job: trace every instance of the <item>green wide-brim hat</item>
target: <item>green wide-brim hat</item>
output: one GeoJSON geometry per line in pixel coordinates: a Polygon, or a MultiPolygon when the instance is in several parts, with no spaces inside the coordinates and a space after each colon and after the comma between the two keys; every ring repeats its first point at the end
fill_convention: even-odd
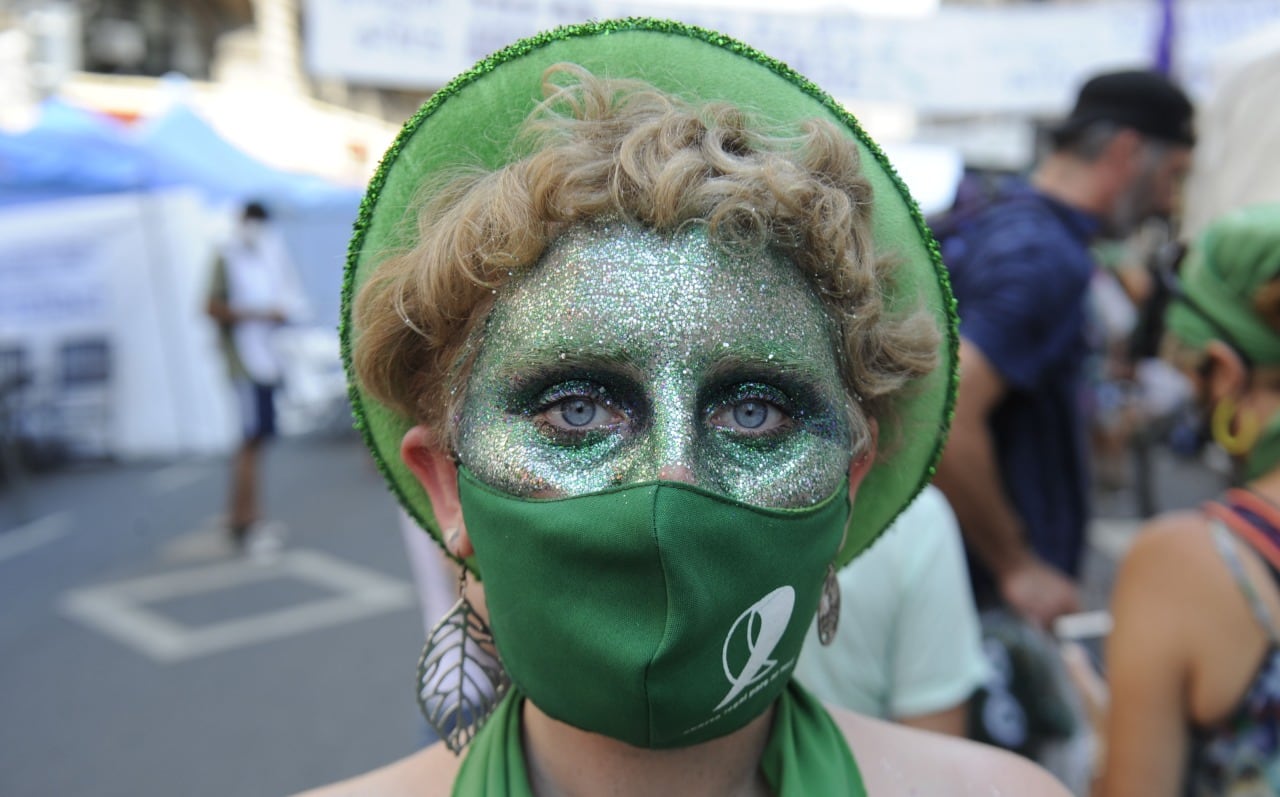
{"type": "Polygon", "coordinates": [[[517,156],[511,144],[522,124],[542,98],[542,72],[560,62],[577,63],[599,77],[639,79],[694,101],[728,101],[754,114],[763,123],[796,130],[801,121],[825,117],[858,143],[865,175],[874,190],[872,221],[876,252],[893,256],[899,266],[889,300],[890,310],[927,306],[943,333],[939,367],[902,395],[891,418],[881,419],[880,456],[860,487],[837,565],[843,565],[866,548],[915,497],[930,479],[947,435],[955,397],[957,338],[953,297],[934,241],[915,202],[879,148],[864,133],[855,119],[821,89],[782,63],[720,33],[670,21],[636,18],[568,26],[524,39],[488,57],[435,93],[406,124],[382,161],[364,197],[349,250],[343,293],[341,339],[356,422],[394,493],[414,519],[440,543],[442,537],[426,493],[399,457],[400,442],[414,421],[391,410],[366,393],[355,378],[351,355],[358,332],[351,319],[355,295],[388,253],[412,247],[415,225],[405,220],[424,201],[423,184],[430,178],[470,166],[495,170],[517,156]]]}

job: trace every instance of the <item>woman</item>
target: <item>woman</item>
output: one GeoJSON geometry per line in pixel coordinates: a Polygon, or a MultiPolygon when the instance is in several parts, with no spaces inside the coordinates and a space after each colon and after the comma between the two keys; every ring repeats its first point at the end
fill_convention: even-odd
{"type": "MultiPolygon", "coordinates": [[[[631,20],[574,27],[516,44],[440,92],[401,136],[373,187],[353,250],[353,353],[358,403],[371,444],[409,510],[482,581],[494,640],[512,686],[460,758],[438,745],[325,794],[853,794],[962,793],[978,785],[1017,794],[1060,794],[1053,781],[1026,761],[824,708],[791,682],[790,674],[813,613],[835,615],[835,570],[870,542],[925,482],[949,409],[951,347],[943,345],[949,305],[919,219],[895,179],[835,105],[792,72],[724,37],[671,23],[631,20]],[[399,223],[409,206],[418,214],[415,231],[399,223]]],[[[457,667],[458,655],[485,639],[423,657],[457,667]]],[[[473,612],[459,608],[461,623],[476,631],[473,612]]]]}
{"type": "Polygon", "coordinates": [[[1111,702],[1105,722],[1106,756],[1098,791],[1106,795],[1205,796],[1280,794],[1280,588],[1280,397],[1280,205],[1261,205],[1230,213],[1211,225],[1192,249],[1182,270],[1182,288],[1167,313],[1166,356],[1189,376],[1209,417],[1214,439],[1241,464],[1245,484],[1196,511],[1172,513],[1150,521],[1123,562],[1111,597],[1114,622],[1106,653],[1111,702]]]}

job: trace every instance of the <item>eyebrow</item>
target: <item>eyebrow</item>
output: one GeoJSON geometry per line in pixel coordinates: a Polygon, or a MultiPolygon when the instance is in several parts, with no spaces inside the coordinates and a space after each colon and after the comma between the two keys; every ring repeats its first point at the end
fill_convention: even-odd
{"type": "MultiPolygon", "coordinates": [[[[743,345],[748,351],[731,349],[721,356],[713,349],[700,353],[715,359],[705,373],[704,383],[724,386],[730,383],[754,381],[773,383],[798,399],[805,393],[832,405],[841,403],[845,398],[843,382],[834,355],[828,363],[814,359],[807,347],[773,340],[766,345],[743,345]],[[835,368],[834,373],[828,373],[828,367],[835,368]]],[[[594,348],[579,353],[559,346],[540,345],[521,350],[493,371],[494,376],[507,383],[555,382],[581,376],[607,376],[626,380],[637,386],[646,383],[647,371],[643,366],[651,353],[634,351],[631,346],[620,344],[612,347],[594,348]]]]}
{"type": "Polygon", "coordinates": [[[823,366],[807,357],[796,356],[791,352],[781,352],[773,358],[736,354],[727,357],[715,363],[708,371],[708,381],[750,380],[755,379],[768,381],[772,374],[782,374],[788,382],[823,393],[825,385],[842,383],[837,373],[831,379],[823,366]]]}
{"type": "Polygon", "coordinates": [[[631,356],[621,349],[601,351],[595,350],[588,353],[565,351],[558,347],[545,347],[522,351],[510,360],[495,369],[495,375],[502,380],[513,381],[534,376],[545,378],[563,378],[585,369],[602,369],[638,380],[642,379],[643,371],[631,356]]]}

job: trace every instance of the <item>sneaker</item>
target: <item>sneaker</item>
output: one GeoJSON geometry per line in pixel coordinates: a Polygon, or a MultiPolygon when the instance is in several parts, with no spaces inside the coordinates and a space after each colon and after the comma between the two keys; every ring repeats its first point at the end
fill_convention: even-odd
{"type": "Polygon", "coordinates": [[[258,563],[269,563],[275,560],[284,546],[284,541],[287,531],[283,523],[275,522],[257,522],[248,529],[242,549],[251,561],[258,563]]]}

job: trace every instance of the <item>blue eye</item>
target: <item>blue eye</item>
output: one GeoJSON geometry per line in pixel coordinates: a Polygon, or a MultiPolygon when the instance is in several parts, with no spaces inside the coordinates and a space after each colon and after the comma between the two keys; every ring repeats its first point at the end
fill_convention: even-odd
{"type": "Polygon", "coordinates": [[[554,440],[575,444],[596,433],[615,431],[626,422],[627,416],[624,409],[613,400],[602,386],[581,380],[574,380],[555,385],[543,392],[534,415],[535,421],[539,428],[554,440]]]}
{"type": "Polygon", "coordinates": [[[783,433],[792,427],[794,422],[784,397],[776,390],[763,385],[746,384],[733,391],[736,395],[715,406],[707,419],[712,427],[746,437],[762,437],[783,433]]]}
{"type": "Polygon", "coordinates": [[[734,405],[732,412],[734,421],[744,429],[758,429],[764,425],[769,416],[770,406],[765,402],[749,400],[734,405]]]}
{"type": "Polygon", "coordinates": [[[564,400],[556,409],[563,420],[571,427],[584,427],[591,423],[597,413],[597,403],[581,396],[564,400]]]}

